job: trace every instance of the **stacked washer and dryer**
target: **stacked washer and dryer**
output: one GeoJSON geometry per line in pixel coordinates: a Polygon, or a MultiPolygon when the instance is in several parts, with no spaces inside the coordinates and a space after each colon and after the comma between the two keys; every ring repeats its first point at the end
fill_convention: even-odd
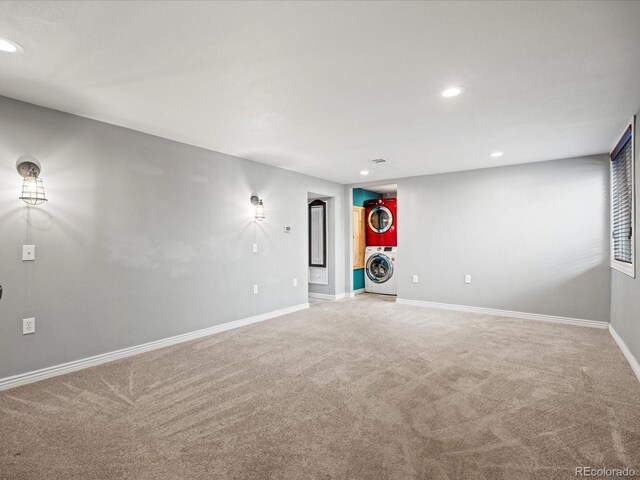
{"type": "Polygon", "coordinates": [[[394,274],[397,251],[397,198],[382,198],[380,199],[368,200],[364,202],[366,230],[365,238],[366,242],[365,257],[365,292],[392,295],[397,295],[397,279],[394,274]]]}

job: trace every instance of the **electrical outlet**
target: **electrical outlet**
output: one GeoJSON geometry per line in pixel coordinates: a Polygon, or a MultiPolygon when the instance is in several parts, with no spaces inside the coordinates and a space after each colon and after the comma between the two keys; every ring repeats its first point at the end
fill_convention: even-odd
{"type": "Polygon", "coordinates": [[[258,251],[258,245],[257,243],[253,243],[252,249],[253,253],[257,253],[258,251]]]}
{"type": "Polygon", "coordinates": [[[254,294],[258,294],[259,293],[258,290],[258,285],[256,284],[254,285],[253,286],[253,292],[254,294]]]}
{"type": "Polygon", "coordinates": [[[35,333],[35,318],[26,318],[28,319],[23,319],[23,335],[31,334],[35,333]]]}
{"type": "Polygon", "coordinates": [[[471,284],[471,275],[467,274],[466,273],[464,280],[466,284],[471,284]]]}
{"type": "Polygon", "coordinates": [[[293,280],[293,287],[297,287],[298,285],[298,280],[299,279],[295,278],[293,280]]]}
{"type": "Polygon", "coordinates": [[[413,280],[412,280],[414,284],[417,284],[419,282],[418,277],[418,275],[414,274],[413,276],[413,280]]]}
{"type": "Polygon", "coordinates": [[[34,261],[35,259],[35,245],[23,245],[23,256],[22,260],[25,261],[34,261]]]}

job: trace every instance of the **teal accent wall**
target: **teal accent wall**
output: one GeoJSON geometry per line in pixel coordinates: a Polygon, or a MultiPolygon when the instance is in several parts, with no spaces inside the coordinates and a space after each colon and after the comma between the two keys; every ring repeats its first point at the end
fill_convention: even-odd
{"type": "MultiPolygon", "coordinates": [[[[364,189],[357,188],[353,190],[353,200],[352,205],[362,207],[365,201],[371,199],[376,199],[381,198],[384,196],[378,193],[369,191],[364,189]]],[[[355,290],[364,289],[364,268],[358,269],[353,269],[353,289],[355,290]]]]}
{"type": "Polygon", "coordinates": [[[353,201],[352,205],[362,207],[365,201],[371,199],[376,199],[381,198],[384,196],[378,193],[369,191],[364,189],[357,188],[353,190],[353,201]]]}
{"type": "Polygon", "coordinates": [[[358,269],[354,269],[353,272],[353,287],[354,291],[356,290],[363,289],[364,287],[364,270],[365,269],[362,268],[358,269]]]}

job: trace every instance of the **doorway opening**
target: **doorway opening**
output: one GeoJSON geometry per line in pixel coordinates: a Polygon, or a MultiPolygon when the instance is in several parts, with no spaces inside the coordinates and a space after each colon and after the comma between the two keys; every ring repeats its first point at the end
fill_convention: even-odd
{"type": "Polygon", "coordinates": [[[308,192],[307,197],[307,255],[308,277],[308,293],[310,298],[315,298],[331,300],[336,299],[335,258],[335,197],[325,195],[320,193],[308,192]]]}
{"type": "Polygon", "coordinates": [[[352,220],[351,224],[352,242],[351,246],[352,282],[352,295],[368,291],[392,295],[396,294],[394,273],[395,257],[398,248],[397,237],[397,219],[398,215],[397,200],[398,184],[364,185],[352,189],[352,220]],[[382,263],[382,255],[388,256],[388,261],[382,263]],[[367,263],[370,263],[371,270],[367,276],[367,263]],[[384,270],[380,265],[387,265],[384,270]]]}

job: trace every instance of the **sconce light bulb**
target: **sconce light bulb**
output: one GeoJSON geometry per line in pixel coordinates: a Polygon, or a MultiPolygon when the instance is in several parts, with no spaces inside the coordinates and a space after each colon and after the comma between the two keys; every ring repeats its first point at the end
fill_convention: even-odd
{"type": "Polygon", "coordinates": [[[19,198],[29,205],[39,205],[47,201],[42,180],[40,177],[32,176],[28,176],[23,179],[22,193],[19,198]]]}
{"type": "Polygon", "coordinates": [[[259,221],[261,221],[265,219],[266,218],[263,201],[264,200],[260,199],[256,207],[255,214],[255,219],[259,221]]]}

